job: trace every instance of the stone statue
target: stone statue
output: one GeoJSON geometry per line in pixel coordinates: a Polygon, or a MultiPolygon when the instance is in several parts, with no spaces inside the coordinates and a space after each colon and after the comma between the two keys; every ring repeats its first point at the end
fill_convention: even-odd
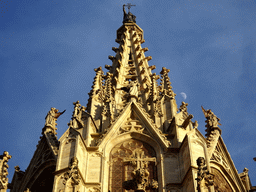
{"type": "Polygon", "coordinates": [[[129,92],[130,96],[134,96],[138,97],[139,85],[137,81],[131,81],[130,86],[129,92]]]}
{"type": "Polygon", "coordinates": [[[80,128],[84,126],[84,124],[82,120],[83,114],[83,113],[86,109],[86,107],[82,106],[81,105],[78,100],[77,102],[73,102],[74,106],[74,110],[72,118],[72,120],[69,124],[71,127],[76,128],[80,128]]]}
{"type": "Polygon", "coordinates": [[[129,3],[126,5],[124,3],[123,8],[123,12],[124,14],[123,19],[123,23],[132,23],[132,22],[136,23],[136,16],[134,15],[130,12],[130,8],[131,6],[135,6],[136,5],[132,5],[129,3]],[[129,11],[128,10],[128,15],[126,12],[125,7],[126,6],[127,6],[129,11]]]}
{"type": "Polygon", "coordinates": [[[74,108],[73,117],[77,117],[78,114],[80,110],[79,110],[81,105],[78,100],[77,102],[73,102],[74,108]]]}
{"type": "Polygon", "coordinates": [[[197,178],[196,178],[198,186],[197,187],[198,191],[201,192],[206,191],[203,189],[207,189],[208,187],[213,185],[213,183],[214,175],[213,175],[208,171],[205,160],[203,157],[199,157],[197,160],[198,169],[197,178]]]}
{"type": "Polygon", "coordinates": [[[207,120],[205,122],[207,123],[206,127],[219,127],[217,126],[222,124],[219,123],[220,119],[210,110],[212,109],[206,110],[201,106],[203,112],[207,120]]]}
{"type": "Polygon", "coordinates": [[[65,173],[64,172],[64,177],[63,184],[66,185],[67,181],[71,178],[74,185],[78,185],[79,184],[81,180],[81,176],[79,174],[78,165],[79,161],[78,161],[77,157],[73,157],[70,162],[69,167],[68,165],[69,170],[65,173]]]}
{"type": "Polygon", "coordinates": [[[63,114],[66,110],[65,110],[62,112],[58,112],[58,109],[52,107],[51,110],[50,110],[45,118],[45,126],[49,126],[50,127],[55,128],[56,124],[56,121],[59,116],[63,114]]]}

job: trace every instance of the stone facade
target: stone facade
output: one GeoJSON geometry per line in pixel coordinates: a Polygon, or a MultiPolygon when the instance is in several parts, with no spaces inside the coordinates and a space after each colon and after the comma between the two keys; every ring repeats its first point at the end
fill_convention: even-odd
{"type": "Polygon", "coordinates": [[[87,107],[82,106],[78,101],[74,103],[74,111],[67,130],[58,140],[56,136],[56,120],[63,112],[59,113],[57,109],[52,108],[47,115],[41,138],[34,155],[26,171],[20,171],[17,166],[12,182],[9,186],[6,173],[8,167],[6,163],[10,157],[6,151],[0,161],[0,191],[6,191],[8,185],[12,192],[22,192],[26,191],[37,192],[41,191],[64,192],[111,192],[128,191],[191,192],[195,191],[206,192],[218,191],[223,192],[234,191],[245,192],[251,188],[247,169],[242,174],[238,174],[221,137],[221,132],[219,120],[213,112],[202,108],[206,118],[206,138],[197,130],[198,122],[192,121],[193,115],[189,114],[187,109],[188,103],[182,102],[178,108],[168,75],[169,69],[163,68],[160,75],[151,72],[156,66],[149,66],[149,62],[153,57],[144,55],[148,48],[141,48],[144,41],[143,31],[135,22],[135,17],[130,13],[125,12],[123,25],[117,31],[116,41],[120,47],[113,47],[116,56],[108,56],[113,64],[104,66],[108,71],[105,75],[101,67],[95,69],[96,73],[89,96],[87,107]],[[162,84],[156,83],[159,78],[162,84]]]}

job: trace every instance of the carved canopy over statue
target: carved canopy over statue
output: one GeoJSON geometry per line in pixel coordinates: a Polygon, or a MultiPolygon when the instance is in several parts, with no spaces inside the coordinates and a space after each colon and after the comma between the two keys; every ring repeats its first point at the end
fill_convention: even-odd
{"type": "Polygon", "coordinates": [[[75,101],[77,102],[73,102],[74,107],[73,116],[72,114],[72,119],[68,125],[73,128],[82,128],[84,126],[84,122],[83,121],[84,116],[83,112],[84,113],[86,109],[86,107],[80,105],[79,101],[75,101]]]}

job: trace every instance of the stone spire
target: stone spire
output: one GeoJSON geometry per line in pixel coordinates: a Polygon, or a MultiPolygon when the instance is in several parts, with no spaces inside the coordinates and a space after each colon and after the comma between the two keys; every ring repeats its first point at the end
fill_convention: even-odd
{"type": "Polygon", "coordinates": [[[112,123],[114,119],[114,103],[112,83],[111,81],[112,81],[113,74],[112,74],[108,72],[105,78],[106,78],[105,85],[105,97],[103,109],[101,116],[102,116],[102,130],[105,131],[112,123]]]}
{"type": "Polygon", "coordinates": [[[161,104],[159,90],[160,87],[158,86],[157,81],[160,78],[158,74],[157,76],[156,73],[153,73],[151,76],[151,83],[150,96],[148,100],[149,105],[150,103],[149,107],[148,105],[151,116],[154,120],[154,121],[157,125],[162,126],[161,119],[162,115],[163,116],[161,108],[161,104]]]}
{"type": "Polygon", "coordinates": [[[139,85],[139,89],[137,89],[137,93],[133,95],[140,101],[143,106],[146,106],[146,102],[148,98],[152,82],[151,81],[151,70],[155,68],[155,66],[149,67],[148,62],[153,57],[149,56],[145,56],[144,52],[148,51],[148,48],[142,48],[141,45],[144,41],[143,35],[143,31],[135,22],[130,22],[126,23],[117,30],[117,37],[116,41],[119,45],[119,47],[113,47],[112,50],[117,54],[114,56],[109,56],[109,58],[112,62],[112,66],[108,65],[104,66],[109,70],[109,73],[113,74],[112,80],[112,84],[114,91],[114,97],[116,101],[116,113],[122,109],[126,102],[129,102],[129,97],[133,88],[134,81],[139,85]]]}
{"type": "Polygon", "coordinates": [[[168,77],[168,72],[169,74],[170,70],[165,68],[166,67],[163,67],[161,72],[160,73],[162,78],[161,79],[161,91],[163,95],[166,95],[172,98],[173,98],[177,95],[172,91],[172,88],[169,76],[168,77]]]}
{"type": "MultiPolygon", "coordinates": [[[[104,92],[103,79],[104,72],[102,71],[102,67],[100,67],[93,70],[97,73],[96,74],[92,87],[92,89],[88,95],[89,95],[89,98],[87,106],[87,110],[89,113],[92,109],[93,110],[94,103],[97,102],[102,103],[104,99],[104,92]]],[[[94,118],[96,118],[95,116],[94,118]]]]}
{"type": "MultiPolygon", "coordinates": [[[[155,65],[149,66],[148,62],[153,58],[144,54],[148,51],[148,48],[143,48],[141,44],[145,42],[144,38],[143,31],[132,19],[130,20],[124,20],[123,24],[117,31],[117,37],[115,41],[118,43],[118,46],[112,48],[115,54],[107,56],[112,63],[104,66],[108,71],[105,76],[101,68],[102,67],[95,69],[96,74],[91,91],[89,94],[89,101],[87,107],[87,112],[92,118],[98,128],[99,133],[93,128],[88,128],[91,126],[90,119],[87,123],[87,137],[89,138],[91,134],[95,139],[97,134],[104,134],[111,126],[130,102],[137,102],[143,109],[147,113],[151,115],[153,122],[161,131],[166,131],[172,119],[177,112],[177,107],[175,99],[174,100],[175,95],[171,89],[170,83],[168,75],[169,70],[163,68],[162,73],[162,86],[158,85],[157,81],[160,77],[156,74],[151,72],[157,67],[155,65]],[[163,115],[164,113],[169,115],[163,115]]],[[[90,145],[90,141],[94,139],[88,139],[88,145],[90,145]]]]}
{"type": "Polygon", "coordinates": [[[175,98],[176,94],[173,92],[169,76],[168,77],[168,72],[169,74],[170,70],[163,67],[161,73],[160,71],[161,77],[160,81],[161,79],[160,85],[161,83],[160,89],[161,95],[164,99],[163,100],[163,108],[164,114],[163,112],[164,129],[166,130],[168,127],[170,122],[176,114],[178,110],[175,98]]]}

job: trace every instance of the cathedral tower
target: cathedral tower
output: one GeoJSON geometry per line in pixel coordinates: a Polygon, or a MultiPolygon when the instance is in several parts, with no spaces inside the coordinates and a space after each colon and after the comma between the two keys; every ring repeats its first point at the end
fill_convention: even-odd
{"type": "MultiPolygon", "coordinates": [[[[109,71],[105,74],[101,67],[95,69],[95,75],[87,106],[82,106],[79,101],[73,103],[74,111],[65,133],[57,141],[56,132],[56,120],[63,113],[52,107],[46,118],[46,122],[36,151],[26,171],[21,171],[17,167],[10,187],[12,192],[22,192],[26,191],[37,192],[41,191],[64,192],[120,192],[124,191],[149,192],[157,191],[164,192],[224,191],[229,192],[236,191],[245,192],[251,188],[247,169],[242,174],[238,174],[222,139],[219,120],[213,112],[202,108],[206,118],[206,138],[198,130],[198,121],[192,121],[193,117],[187,110],[188,104],[184,102],[178,107],[168,74],[170,70],[163,67],[159,75],[152,72],[157,66],[150,65],[151,56],[147,56],[148,48],[143,47],[144,39],[144,32],[136,23],[136,18],[129,10],[127,14],[124,5],[123,9],[124,15],[123,24],[117,31],[116,41],[118,46],[112,48],[114,55],[108,57],[113,64],[104,66],[109,71]]],[[[128,4],[128,9],[132,5],[128,4]]]]}

